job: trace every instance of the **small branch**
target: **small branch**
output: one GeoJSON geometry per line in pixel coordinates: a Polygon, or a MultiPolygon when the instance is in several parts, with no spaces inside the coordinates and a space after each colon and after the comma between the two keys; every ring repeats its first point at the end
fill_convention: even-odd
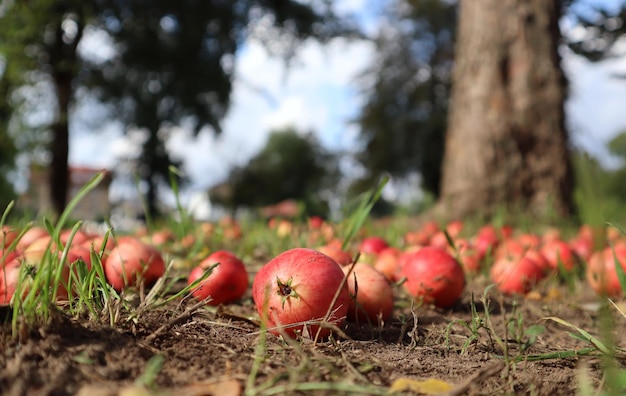
{"type": "Polygon", "coordinates": [[[151,342],[166,332],[179,323],[183,322],[189,318],[202,306],[206,305],[206,301],[202,300],[187,309],[182,313],[174,319],[158,328],[155,332],[146,337],[145,342],[151,342]]]}

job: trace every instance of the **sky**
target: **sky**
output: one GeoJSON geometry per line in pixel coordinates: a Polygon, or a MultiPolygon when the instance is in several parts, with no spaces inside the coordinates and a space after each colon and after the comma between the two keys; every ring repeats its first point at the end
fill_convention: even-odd
{"type": "MultiPolygon", "coordinates": [[[[332,150],[353,151],[358,147],[358,130],[348,122],[357,113],[361,99],[353,80],[370,62],[375,52],[371,43],[353,42],[338,39],[325,46],[310,41],[299,49],[295,63],[287,70],[282,60],[270,57],[260,45],[252,42],[247,43],[236,58],[236,76],[232,98],[232,106],[223,124],[223,133],[217,137],[204,130],[195,138],[187,131],[180,129],[173,132],[167,144],[173,154],[183,160],[185,172],[191,180],[190,190],[201,192],[224,180],[233,165],[243,165],[263,147],[271,129],[291,126],[301,131],[314,131],[324,146],[332,150]]],[[[567,52],[563,52],[563,68],[570,81],[570,96],[566,104],[566,116],[572,144],[589,152],[609,167],[619,164],[606,151],[605,144],[619,132],[626,130],[626,81],[613,78],[611,73],[626,72],[626,58],[593,64],[567,52]]],[[[89,131],[72,129],[69,160],[72,165],[103,167],[114,167],[120,154],[127,153],[136,145],[121,133],[119,126],[107,125],[102,128],[89,131]]],[[[367,6],[369,0],[342,0],[337,2],[341,11],[360,11],[367,6]]],[[[363,19],[370,29],[375,21],[363,19]]],[[[606,0],[588,0],[589,3],[610,1],[606,0]]]]}

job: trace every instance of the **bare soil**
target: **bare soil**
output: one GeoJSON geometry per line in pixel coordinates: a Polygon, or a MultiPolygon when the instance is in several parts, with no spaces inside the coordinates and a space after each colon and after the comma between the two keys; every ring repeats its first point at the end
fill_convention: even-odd
{"type": "MultiPolygon", "coordinates": [[[[462,299],[453,309],[443,311],[428,307],[412,306],[401,288],[397,287],[398,305],[392,320],[382,326],[348,323],[340,334],[324,342],[314,343],[310,340],[287,341],[273,335],[260,333],[257,314],[250,295],[236,304],[215,308],[200,306],[190,299],[120,317],[114,328],[102,322],[60,315],[45,327],[22,332],[17,339],[12,337],[10,323],[4,322],[0,330],[0,393],[4,395],[127,395],[160,394],[195,395],[282,394],[382,394],[392,389],[409,394],[437,393],[435,389],[414,387],[428,379],[437,379],[449,385],[448,394],[494,395],[501,394],[571,395],[576,393],[583,370],[596,388],[602,380],[602,361],[594,354],[531,361],[533,356],[566,351],[582,351],[591,345],[568,335],[572,329],[542,317],[557,317],[597,335],[601,327],[597,300],[582,284],[571,290],[553,281],[526,298],[503,297],[491,290],[488,302],[490,324],[481,299],[488,281],[480,276],[470,281],[462,299]],[[519,350],[529,335],[516,336],[509,323],[516,321],[522,330],[539,323],[547,328],[524,353],[519,350]],[[476,340],[470,341],[472,317],[472,297],[484,327],[478,330],[476,340]],[[506,342],[499,345],[498,337],[506,342]]],[[[624,328],[624,319],[615,313],[615,329],[624,328]]],[[[624,332],[614,331],[617,344],[624,345],[624,332]]]]}

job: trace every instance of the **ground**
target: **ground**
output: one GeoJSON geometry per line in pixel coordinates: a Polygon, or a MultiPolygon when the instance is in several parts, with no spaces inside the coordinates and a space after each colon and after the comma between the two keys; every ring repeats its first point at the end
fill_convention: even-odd
{"type": "MultiPolygon", "coordinates": [[[[131,315],[122,313],[113,328],[103,319],[90,320],[59,315],[48,325],[32,330],[22,329],[16,338],[11,336],[11,324],[4,322],[0,335],[0,390],[3,395],[131,395],[157,394],[195,395],[282,394],[384,394],[392,390],[410,394],[437,393],[437,386],[448,386],[447,395],[469,394],[474,395],[512,394],[573,395],[583,386],[582,380],[588,379],[594,390],[602,380],[603,361],[589,343],[571,336],[575,329],[545,318],[555,317],[597,336],[602,328],[622,329],[625,321],[611,305],[608,309],[615,321],[613,325],[601,324],[598,300],[583,283],[568,286],[553,278],[526,298],[502,297],[495,289],[488,292],[489,299],[482,298],[489,281],[482,275],[470,279],[461,301],[448,311],[410,304],[401,287],[396,288],[398,303],[392,320],[380,326],[348,323],[339,334],[325,342],[315,343],[309,340],[287,341],[270,334],[261,334],[255,307],[249,294],[238,303],[216,308],[200,306],[192,299],[176,300],[159,308],[137,310],[131,315]],[[472,299],[476,310],[475,319],[481,320],[483,327],[475,331],[476,339],[472,341],[472,299]],[[546,327],[532,343],[532,329],[536,323],[546,327]],[[524,352],[519,351],[525,341],[532,345],[524,352]],[[564,356],[578,350],[582,356],[564,356]],[[550,352],[563,354],[548,359],[550,352]],[[533,356],[542,356],[534,362],[533,356]]],[[[615,331],[617,345],[625,345],[623,332],[615,331]]]]}

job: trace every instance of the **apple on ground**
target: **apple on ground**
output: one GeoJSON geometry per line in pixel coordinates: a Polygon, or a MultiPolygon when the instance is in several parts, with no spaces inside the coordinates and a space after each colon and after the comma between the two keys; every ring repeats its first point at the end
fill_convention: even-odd
{"type": "Polygon", "coordinates": [[[341,326],[346,319],[350,301],[349,289],[344,280],[344,274],[341,268],[332,258],[315,250],[303,248],[295,248],[286,251],[273,258],[259,270],[253,281],[252,294],[258,313],[270,332],[277,335],[285,335],[290,337],[303,336],[315,339],[328,337],[331,333],[331,327],[324,324],[324,319],[328,316],[328,323],[335,326],[341,326]]]}
{"type": "Polygon", "coordinates": [[[414,253],[407,255],[401,269],[401,277],[406,277],[406,281],[403,285],[406,291],[415,298],[422,299],[424,303],[431,303],[440,308],[450,308],[461,296],[465,286],[465,274],[461,266],[456,259],[445,250],[426,246],[414,253]]]}
{"type": "Polygon", "coordinates": [[[351,301],[347,315],[349,320],[359,322],[368,322],[371,324],[377,324],[382,323],[391,317],[394,305],[393,287],[387,278],[380,272],[370,265],[363,263],[357,263],[353,266],[346,266],[342,268],[347,277],[347,282],[351,298],[351,301]]]}
{"type": "Polygon", "coordinates": [[[206,270],[213,267],[210,275],[191,291],[192,295],[199,300],[206,300],[208,305],[216,306],[222,304],[230,303],[239,299],[244,295],[248,287],[248,274],[243,262],[234,253],[224,250],[219,250],[212,253],[190,272],[187,283],[191,284],[198,279],[202,277],[206,270]]]}

